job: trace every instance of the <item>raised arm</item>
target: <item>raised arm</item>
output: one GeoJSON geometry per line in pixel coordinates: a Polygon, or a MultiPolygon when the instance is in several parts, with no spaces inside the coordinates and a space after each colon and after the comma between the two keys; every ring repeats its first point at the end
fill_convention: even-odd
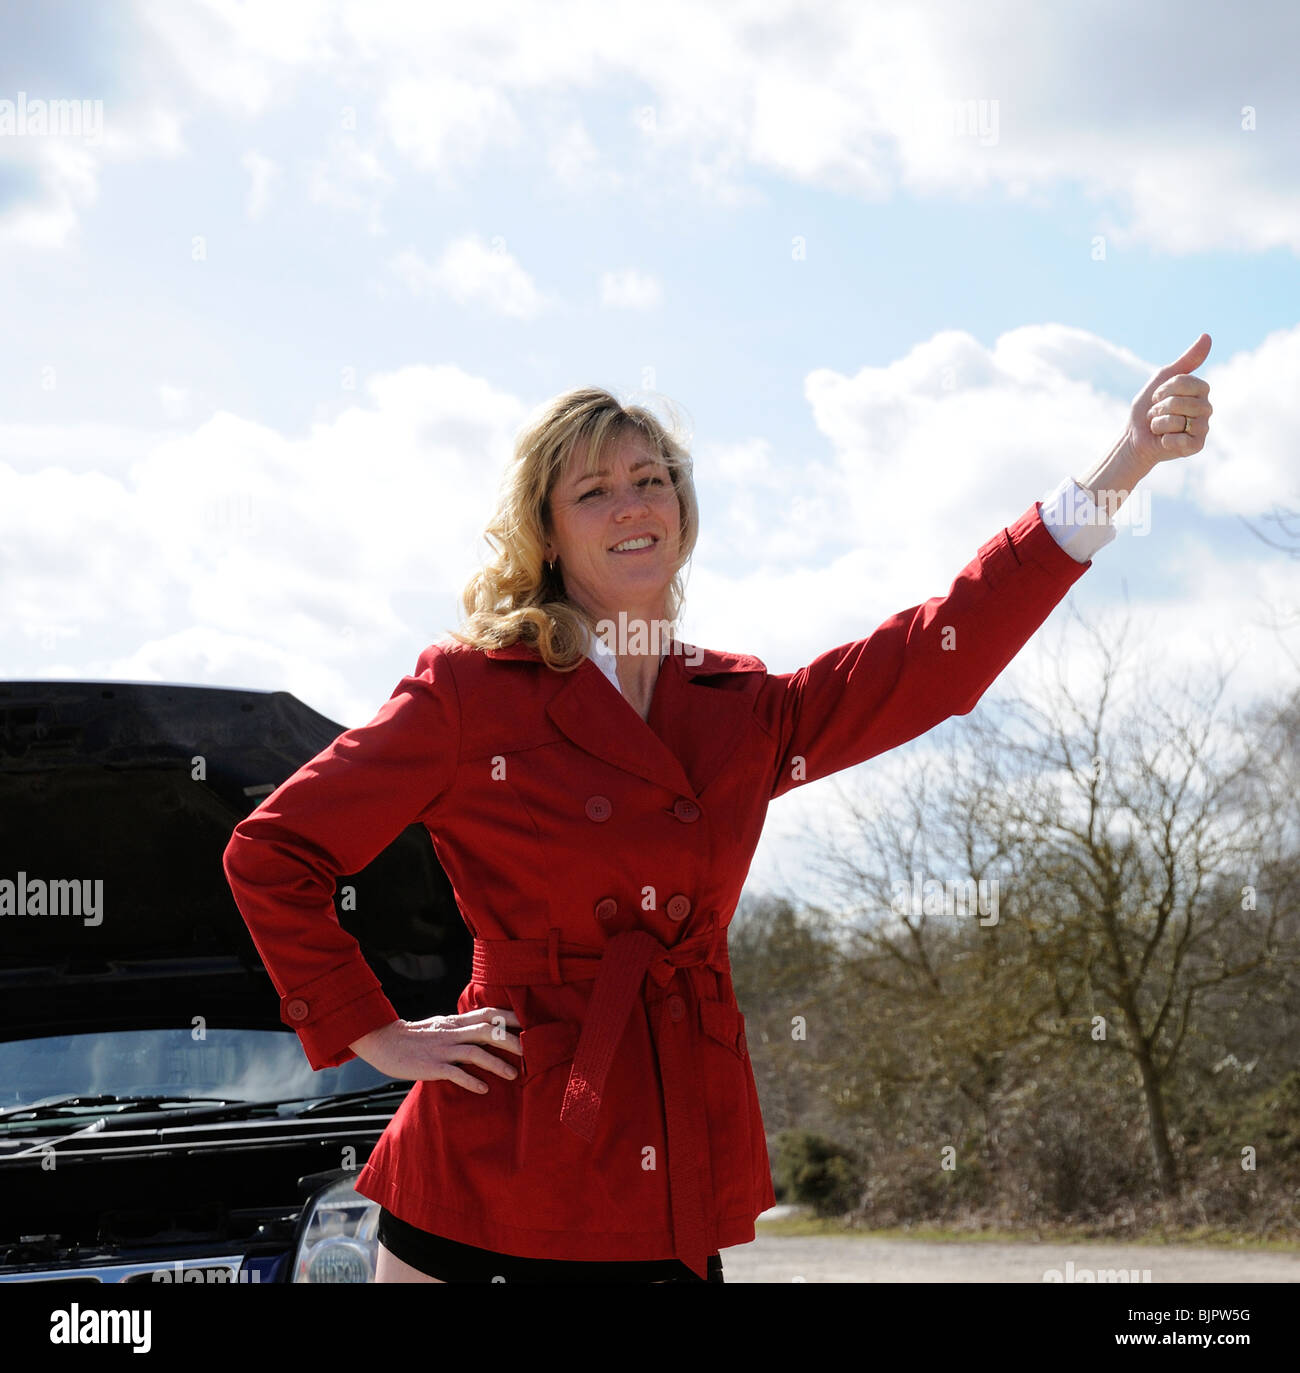
{"type": "Polygon", "coordinates": [[[983,544],[946,593],[893,615],[865,639],[835,647],[794,673],[768,678],[764,710],[779,741],[778,762],[772,781],[771,797],[871,758],[922,734],[950,716],[970,713],[986,690],[1092,562],[1080,562],[1062,547],[1035,502],[1019,519],[983,544]]]}
{"type": "Polygon", "coordinates": [[[796,673],[767,679],[762,709],[780,744],[771,796],[868,759],[920,735],[952,715],[967,714],[1091,562],[1092,554],[1115,535],[1110,519],[1138,482],[1160,462],[1190,456],[1203,448],[1212,412],[1207,381],[1192,375],[1210,353],[1211,338],[1204,332],[1177,360],[1155,372],[1132,402],[1127,427],[1112,449],[1077,482],[1069,479],[979,549],[946,594],[891,616],[869,638],[833,648],[796,673]]]}

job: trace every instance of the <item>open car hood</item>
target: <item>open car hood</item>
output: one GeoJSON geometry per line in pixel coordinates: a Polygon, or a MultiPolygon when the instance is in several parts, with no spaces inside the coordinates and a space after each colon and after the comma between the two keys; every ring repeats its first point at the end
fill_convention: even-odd
{"type": "MultiPolygon", "coordinates": [[[[90,894],[101,881],[102,900],[97,914],[8,914],[0,918],[0,1035],[10,1038],[104,1029],[187,1024],[200,1015],[207,1023],[282,1029],[278,994],[266,973],[225,879],[221,858],[233,827],[284,780],[336,738],[343,728],[287,693],[132,682],[0,681],[0,881],[74,882],[90,894]]],[[[356,912],[336,910],[341,925],[354,935],[399,1015],[410,1020],[452,1011],[469,974],[472,941],[423,825],[413,824],[349,882],[357,889],[356,912]]]]}

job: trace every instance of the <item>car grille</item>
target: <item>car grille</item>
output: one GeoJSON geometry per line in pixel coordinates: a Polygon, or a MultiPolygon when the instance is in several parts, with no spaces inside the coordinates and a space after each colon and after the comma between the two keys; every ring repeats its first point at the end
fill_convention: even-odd
{"type": "Polygon", "coordinates": [[[269,1280],[269,1267],[263,1263],[252,1263],[246,1270],[244,1255],[235,1254],[187,1261],[165,1260],[114,1263],[50,1269],[36,1269],[0,1274],[0,1282],[56,1283],[71,1282],[120,1283],[174,1281],[203,1282],[263,1282],[269,1280]],[[165,1279],[154,1277],[156,1272],[170,1275],[165,1279]]]}

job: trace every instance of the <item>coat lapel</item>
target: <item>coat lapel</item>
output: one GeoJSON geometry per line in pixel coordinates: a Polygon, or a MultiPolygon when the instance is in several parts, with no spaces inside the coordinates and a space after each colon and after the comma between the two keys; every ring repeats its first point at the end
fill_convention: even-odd
{"type": "Polygon", "coordinates": [[[733,689],[741,685],[718,680],[739,672],[766,675],[766,666],[756,657],[698,649],[684,644],[685,653],[671,653],[665,658],[648,720],[671,753],[682,760],[697,799],[732,757],[754,713],[757,683],[752,690],[733,689]]]}
{"type": "MultiPolygon", "coordinates": [[[[588,657],[572,672],[556,675],[556,687],[546,706],[549,718],[574,744],[593,756],[676,793],[698,798],[729,757],[754,709],[753,694],[711,686],[707,679],[735,672],[767,672],[760,660],[749,656],[700,650],[683,643],[681,652],[669,651],[661,666],[647,723],[588,657]]],[[[522,642],[485,653],[491,659],[526,659],[543,668],[538,650],[522,642]]]]}

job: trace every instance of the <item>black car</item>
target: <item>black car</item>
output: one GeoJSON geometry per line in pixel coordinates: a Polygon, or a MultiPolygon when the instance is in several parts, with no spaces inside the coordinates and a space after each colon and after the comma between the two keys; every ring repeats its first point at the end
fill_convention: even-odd
{"type": "MultiPolygon", "coordinates": [[[[342,728],[288,694],[140,682],[0,682],[0,1282],[101,1281],[365,1282],[373,1280],[377,1206],[354,1192],[353,1180],[411,1084],[388,1080],[361,1059],[315,1073],[293,1032],[280,1021],[280,1001],[233,900],[221,862],[232,829],[261,799],[338,736],[342,728]]],[[[360,873],[340,881],[334,905],[399,1014],[408,1020],[452,1012],[469,975],[472,942],[423,826],[413,824],[360,873]]]]}

